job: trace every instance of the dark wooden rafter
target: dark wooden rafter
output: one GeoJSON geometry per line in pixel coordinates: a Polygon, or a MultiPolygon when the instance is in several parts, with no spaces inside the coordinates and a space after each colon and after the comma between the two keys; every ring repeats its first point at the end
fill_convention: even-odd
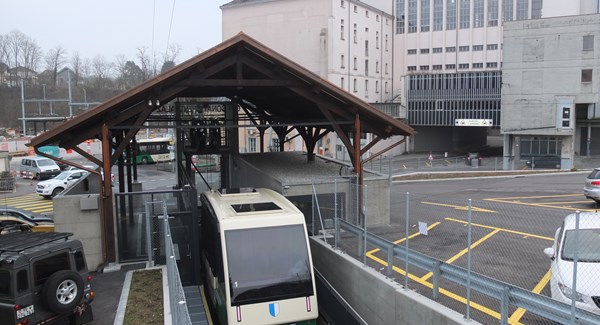
{"type": "Polygon", "coordinates": [[[102,167],[102,161],[96,158],[92,155],[88,153],[82,149],[76,146],[75,146],[71,148],[73,149],[73,150],[81,155],[90,161],[94,163],[100,167],[101,165],[102,167]]]}
{"type": "Polygon", "coordinates": [[[118,142],[116,148],[110,157],[111,167],[116,162],[118,158],[126,147],[135,136],[139,130],[141,126],[147,118],[152,112],[151,110],[147,110],[140,113],[133,125],[133,126],[121,140],[119,144],[118,142]]]}
{"type": "Polygon", "coordinates": [[[377,135],[371,142],[361,149],[361,156],[363,155],[380,141],[383,139],[377,135]]]}
{"type": "Polygon", "coordinates": [[[350,157],[354,155],[354,147],[351,142],[348,136],[348,135],[340,126],[335,120],[334,118],[328,109],[319,105],[318,106],[319,108],[326,118],[330,121],[333,128],[340,139],[344,144],[349,153],[350,157]]]}
{"type": "Polygon", "coordinates": [[[385,148],[378,152],[363,160],[363,164],[364,164],[378,157],[384,153],[405,142],[406,141],[406,137],[403,138],[403,139],[385,148]]]}
{"type": "Polygon", "coordinates": [[[323,138],[326,134],[330,132],[329,130],[318,127],[296,127],[296,129],[300,135],[304,140],[307,150],[308,161],[314,161],[314,150],[318,141],[323,138]]]}

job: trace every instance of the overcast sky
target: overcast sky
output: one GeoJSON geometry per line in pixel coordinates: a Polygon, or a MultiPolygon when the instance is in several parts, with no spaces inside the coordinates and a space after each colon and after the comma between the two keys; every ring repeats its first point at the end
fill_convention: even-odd
{"type": "Polygon", "coordinates": [[[231,0],[105,0],[99,1],[81,0],[0,0],[0,34],[5,35],[16,29],[35,40],[45,54],[49,50],[60,45],[67,50],[68,59],[76,51],[83,57],[91,59],[100,54],[110,62],[120,53],[132,60],[136,59],[136,48],[146,46],[149,52],[152,46],[160,59],[167,48],[167,41],[178,44],[183,48],[175,63],[179,63],[221,42],[221,11],[219,7],[231,0]],[[168,32],[173,12],[173,16],[170,37],[168,32]]]}

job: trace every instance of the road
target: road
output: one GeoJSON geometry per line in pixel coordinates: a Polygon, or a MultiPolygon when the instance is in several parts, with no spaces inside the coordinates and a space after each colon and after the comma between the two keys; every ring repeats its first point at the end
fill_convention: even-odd
{"type": "MultiPolygon", "coordinates": [[[[543,253],[543,249],[551,246],[556,230],[566,215],[575,211],[595,211],[596,204],[581,195],[586,172],[555,175],[524,176],[501,178],[480,178],[460,180],[438,180],[422,182],[397,182],[393,184],[391,197],[392,225],[372,228],[368,230],[405,246],[405,231],[408,191],[409,231],[409,247],[448,263],[467,267],[469,204],[471,208],[471,231],[472,239],[470,248],[472,271],[545,295],[549,295],[549,258],[543,253]],[[419,221],[428,226],[428,235],[419,234],[419,221]]],[[[480,295],[474,295],[473,300],[478,304],[472,307],[473,318],[483,323],[498,323],[499,303],[480,295]]],[[[464,289],[445,282],[446,294],[442,294],[440,302],[464,314],[466,309],[464,289]]],[[[415,268],[408,268],[412,279],[408,286],[426,296],[431,296],[431,274],[415,268]]],[[[526,324],[548,322],[522,310],[511,310],[511,319],[526,324]]],[[[381,261],[388,259],[386,253],[374,250],[369,252],[369,264],[378,270],[383,268],[381,261]]],[[[398,282],[404,283],[404,273],[397,273],[395,277],[398,282]]],[[[398,263],[397,268],[404,269],[403,263],[398,263]]]]}

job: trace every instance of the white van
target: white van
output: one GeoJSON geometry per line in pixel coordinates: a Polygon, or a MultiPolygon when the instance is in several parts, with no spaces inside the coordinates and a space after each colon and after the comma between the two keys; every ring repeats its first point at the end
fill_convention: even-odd
{"type": "Polygon", "coordinates": [[[20,172],[22,177],[29,177],[34,178],[39,180],[54,177],[60,173],[60,169],[54,160],[48,158],[42,157],[28,157],[21,160],[20,168],[20,172]]]}

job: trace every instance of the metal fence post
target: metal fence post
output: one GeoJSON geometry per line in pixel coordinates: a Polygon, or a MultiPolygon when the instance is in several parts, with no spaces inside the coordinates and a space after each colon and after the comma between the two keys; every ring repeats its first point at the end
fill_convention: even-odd
{"type": "Polygon", "coordinates": [[[509,298],[510,288],[508,287],[504,287],[501,297],[500,302],[500,324],[505,325],[509,324],[508,323],[508,316],[510,303],[509,298]]]}
{"type": "Polygon", "coordinates": [[[436,262],[433,268],[432,290],[433,290],[432,296],[434,300],[438,300],[439,298],[439,288],[440,268],[441,262],[436,262]]]}
{"type": "Polygon", "coordinates": [[[578,210],[575,214],[576,219],[575,222],[575,230],[574,247],[572,284],[571,289],[572,293],[571,300],[572,298],[571,309],[571,318],[572,324],[576,324],[576,312],[577,290],[577,271],[578,261],[579,239],[579,233],[580,211],[578,210]]]}
{"type": "Polygon", "coordinates": [[[405,289],[408,289],[408,274],[409,274],[408,270],[409,260],[408,256],[409,250],[409,211],[410,193],[406,191],[406,213],[405,242],[405,286],[404,284],[405,289]]]}
{"type": "Polygon", "coordinates": [[[466,319],[470,321],[470,313],[471,291],[471,253],[472,231],[472,199],[468,199],[468,228],[467,259],[467,281],[466,296],[467,302],[466,315],[466,319]]]}
{"type": "Polygon", "coordinates": [[[145,205],[146,219],[146,227],[145,225],[146,233],[146,249],[148,257],[148,264],[150,267],[154,266],[154,263],[152,251],[152,232],[151,228],[152,216],[151,208],[153,204],[157,203],[159,202],[147,201],[145,205]]]}
{"type": "Polygon", "coordinates": [[[363,253],[363,259],[365,267],[367,263],[366,257],[367,247],[368,242],[367,237],[368,212],[367,205],[367,197],[368,199],[367,190],[367,186],[363,184],[363,206],[362,208],[364,212],[364,232],[363,253]]]}

